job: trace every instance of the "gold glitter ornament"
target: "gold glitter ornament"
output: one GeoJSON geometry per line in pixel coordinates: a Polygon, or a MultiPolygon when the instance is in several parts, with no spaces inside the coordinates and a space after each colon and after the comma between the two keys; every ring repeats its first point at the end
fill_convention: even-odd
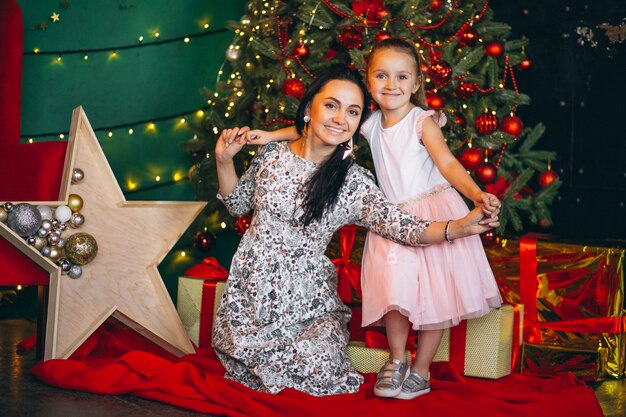
{"type": "Polygon", "coordinates": [[[82,265],[88,264],[90,262],[96,257],[98,250],[97,242],[94,237],[87,233],[81,233],[83,232],[74,234],[67,239],[64,246],[65,255],[73,264],[82,265]]]}

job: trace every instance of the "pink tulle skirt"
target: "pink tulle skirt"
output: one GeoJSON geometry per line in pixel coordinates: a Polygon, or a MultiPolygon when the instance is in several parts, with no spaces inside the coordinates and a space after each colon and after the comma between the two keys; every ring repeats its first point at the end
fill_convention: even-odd
{"type": "MultiPolygon", "coordinates": [[[[448,328],[457,325],[461,320],[483,316],[493,308],[500,307],[502,300],[493,273],[487,259],[479,235],[455,240],[452,245],[447,242],[421,247],[412,247],[400,245],[369,231],[363,253],[361,281],[363,293],[362,325],[384,325],[381,319],[388,311],[397,310],[409,318],[414,330],[428,330],[448,328]]],[[[440,185],[413,199],[405,205],[399,204],[405,211],[425,219],[443,221],[464,217],[468,212],[467,206],[457,191],[440,185]]]]}

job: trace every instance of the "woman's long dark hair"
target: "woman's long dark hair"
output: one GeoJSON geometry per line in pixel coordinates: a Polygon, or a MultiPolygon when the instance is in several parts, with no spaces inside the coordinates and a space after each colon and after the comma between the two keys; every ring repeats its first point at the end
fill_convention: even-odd
{"type": "MultiPolygon", "coordinates": [[[[325,211],[333,206],[336,201],[348,171],[354,162],[350,157],[343,159],[345,146],[337,146],[331,157],[320,166],[306,183],[306,195],[302,205],[304,213],[301,219],[305,226],[316,220],[321,219],[325,211]]],[[[356,71],[343,67],[334,68],[323,73],[312,83],[303,96],[297,111],[295,125],[298,133],[302,134],[305,127],[304,118],[305,112],[316,94],[329,82],[333,80],[342,80],[351,82],[361,89],[364,101],[360,120],[352,142],[358,138],[361,125],[366,119],[370,103],[369,94],[360,74],[356,71]]]]}

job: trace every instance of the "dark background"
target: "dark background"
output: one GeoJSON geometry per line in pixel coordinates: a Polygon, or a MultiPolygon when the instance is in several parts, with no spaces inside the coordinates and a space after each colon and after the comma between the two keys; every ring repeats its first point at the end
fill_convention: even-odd
{"type": "Polygon", "coordinates": [[[534,229],[565,237],[603,239],[626,239],[626,162],[626,107],[624,103],[626,67],[626,41],[611,43],[599,24],[608,23],[614,26],[626,25],[626,2],[617,0],[581,1],[543,0],[525,1],[493,1],[489,3],[495,12],[496,20],[510,24],[513,29],[511,38],[527,37],[530,43],[526,51],[534,63],[530,70],[516,73],[520,90],[529,95],[532,101],[530,105],[522,107],[518,113],[528,127],[542,121],[548,129],[535,148],[557,151],[558,157],[551,167],[561,176],[563,184],[553,206],[554,226],[547,229],[534,229]],[[577,27],[590,28],[594,34],[595,48],[583,37],[584,44],[580,44],[581,36],[577,34],[577,27]]]}

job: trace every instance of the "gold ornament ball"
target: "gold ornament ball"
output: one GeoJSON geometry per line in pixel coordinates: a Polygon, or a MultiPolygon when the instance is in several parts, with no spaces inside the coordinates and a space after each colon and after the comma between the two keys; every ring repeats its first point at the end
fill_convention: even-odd
{"type": "Polygon", "coordinates": [[[46,237],[36,236],[35,238],[35,242],[33,246],[38,250],[41,251],[47,244],[47,239],[46,237]]]}
{"type": "Polygon", "coordinates": [[[83,201],[82,197],[76,194],[70,194],[68,198],[68,201],[67,206],[71,209],[72,213],[76,213],[80,211],[82,209],[83,205],[83,201]]]}
{"type": "Polygon", "coordinates": [[[49,259],[54,262],[56,262],[61,258],[62,254],[62,253],[61,249],[54,245],[51,245],[50,248],[50,252],[49,259]]]}
{"type": "Polygon", "coordinates": [[[94,237],[87,233],[75,233],[66,240],[64,247],[66,257],[74,264],[79,265],[84,265],[89,263],[96,257],[98,250],[97,242],[94,237]]]}
{"type": "Polygon", "coordinates": [[[8,214],[3,207],[0,207],[0,222],[4,223],[5,222],[7,221],[8,215],[8,214]]]}

